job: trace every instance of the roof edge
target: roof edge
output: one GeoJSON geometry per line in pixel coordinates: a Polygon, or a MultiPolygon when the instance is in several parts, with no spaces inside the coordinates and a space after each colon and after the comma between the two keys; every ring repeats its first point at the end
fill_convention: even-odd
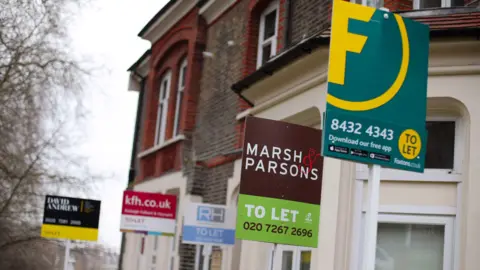
{"type": "MultiPolygon", "coordinates": [[[[268,62],[260,68],[250,74],[232,85],[230,89],[240,96],[244,90],[264,79],[273,75],[277,71],[287,66],[293,62],[309,54],[323,45],[329,45],[330,41],[330,36],[313,36],[294,46],[287,50],[268,62]]],[[[465,36],[463,37],[473,36],[479,38],[480,36],[480,28],[462,28],[458,29],[452,28],[454,29],[446,29],[431,31],[430,34],[430,39],[433,37],[456,37],[465,36]]]]}
{"type": "Polygon", "coordinates": [[[432,17],[450,15],[464,14],[465,13],[480,12],[480,7],[474,6],[468,7],[464,6],[466,7],[458,7],[436,8],[425,9],[417,10],[397,11],[393,12],[399,14],[407,18],[428,17],[432,17]]]}
{"type": "Polygon", "coordinates": [[[151,55],[151,49],[149,49],[145,51],[140,58],[131,65],[127,70],[128,71],[133,71],[147,58],[151,55]]]}
{"type": "Polygon", "coordinates": [[[140,37],[142,37],[153,25],[161,16],[165,13],[176,3],[177,3],[177,0],[171,0],[165,4],[147,23],[140,31],[137,36],[140,37]]]}

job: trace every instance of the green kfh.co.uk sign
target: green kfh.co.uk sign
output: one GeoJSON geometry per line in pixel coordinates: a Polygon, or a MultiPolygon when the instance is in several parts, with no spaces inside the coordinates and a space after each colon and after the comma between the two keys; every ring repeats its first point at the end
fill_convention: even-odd
{"type": "Polygon", "coordinates": [[[323,158],[320,153],[321,147],[321,131],[316,129],[282,122],[252,117],[247,117],[242,162],[242,168],[237,213],[236,238],[247,240],[310,247],[317,247],[321,197],[323,158]]]}
{"type": "Polygon", "coordinates": [[[331,33],[327,103],[324,122],[323,145],[322,155],[326,156],[410,171],[423,172],[427,140],[427,132],[425,127],[429,45],[429,28],[425,25],[388,12],[339,0],[334,0],[331,33]]]}

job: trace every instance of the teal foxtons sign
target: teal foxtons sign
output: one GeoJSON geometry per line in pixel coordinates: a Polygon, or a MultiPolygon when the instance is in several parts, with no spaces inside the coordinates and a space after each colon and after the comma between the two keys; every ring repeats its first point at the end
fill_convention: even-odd
{"type": "Polygon", "coordinates": [[[332,21],[326,114],[324,120],[323,155],[331,157],[411,171],[423,172],[426,147],[427,132],[425,127],[429,45],[429,28],[425,25],[388,12],[339,0],[334,0],[332,21]]]}
{"type": "Polygon", "coordinates": [[[240,188],[237,211],[236,238],[240,239],[300,246],[317,247],[321,196],[323,159],[320,153],[321,145],[321,131],[316,129],[282,122],[252,117],[248,117],[246,121],[246,127],[243,152],[240,188]]]}

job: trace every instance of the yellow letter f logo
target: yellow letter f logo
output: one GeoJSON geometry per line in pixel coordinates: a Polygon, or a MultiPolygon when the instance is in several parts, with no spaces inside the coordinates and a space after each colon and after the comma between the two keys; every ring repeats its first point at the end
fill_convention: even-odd
{"type": "Polygon", "coordinates": [[[328,78],[329,82],[341,85],[344,84],[345,77],[346,55],[347,51],[357,53],[361,53],[368,37],[348,32],[348,23],[350,18],[366,22],[369,22],[375,11],[375,8],[352,4],[342,0],[334,0],[334,6],[332,18],[332,23],[330,49],[330,59],[334,59],[334,61],[330,61],[328,78]]]}
{"type": "MultiPolygon", "coordinates": [[[[334,0],[333,8],[329,63],[328,82],[331,83],[344,86],[345,82],[346,60],[347,52],[361,53],[368,37],[348,32],[348,27],[349,19],[353,19],[366,22],[370,21],[376,9],[351,3],[341,0],[334,0]]],[[[402,59],[399,71],[396,78],[390,87],[380,95],[374,98],[363,101],[351,101],[338,98],[329,93],[327,95],[327,103],[341,109],[349,111],[365,111],[377,108],[385,104],[395,97],[402,86],[406,77],[409,63],[410,53],[408,37],[406,27],[401,16],[394,14],[395,19],[398,25],[402,43],[402,59]]]]}

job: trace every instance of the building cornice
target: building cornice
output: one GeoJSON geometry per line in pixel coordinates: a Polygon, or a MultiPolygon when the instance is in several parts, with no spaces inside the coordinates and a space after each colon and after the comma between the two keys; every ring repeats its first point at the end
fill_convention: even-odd
{"type": "Polygon", "coordinates": [[[206,2],[204,6],[200,9],[199,13],[202,15],[205,20],[207,24],[211,24],[213,22],[220,16],[229,8],[238,1],[236,0],[211,0],[207,2],[206,2]]]}
{"type": "Polygon", "coordinates": [[[193,8],[197,6],[197,2],[192,0],[172,0],[154,16],[140,32],[138,35],[141,38],[149,41],[153,44],[159,39],[177,23],[181,19],[190,12],[193,8]]]}

